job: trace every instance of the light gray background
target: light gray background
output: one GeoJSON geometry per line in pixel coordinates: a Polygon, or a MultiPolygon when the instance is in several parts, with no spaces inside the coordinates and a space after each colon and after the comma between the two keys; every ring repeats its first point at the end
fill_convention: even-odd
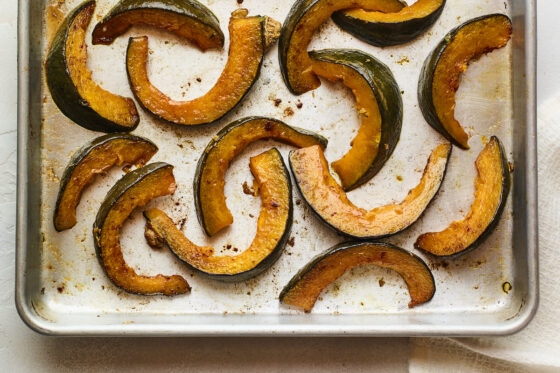
{"type": "MultiPolygon", "coordinates": [[[[0,370],[6,372],[122,371],[148,372],[158,369],[167,371],[200,372],[241,371],[245,372],[308,371],[395,372],[408,371],[408,339],[349,338],[345,339],[301,339],[289,338],[277,339],[255,338],[200,339],[192,338],[175,339],[123,338],[119,339],[101,338],[50,338],[39,335],[28,329],[18,317],[14,303],[14,281],[16,150],[17,58],[17,0],[0,0],[0,100],[0,164],[2,176],[0,186],[0,370]]],[[[538,46],[539,50],[538,75],[538,103],[560,93],[560,51],[558,47],[560,3],[555,0],[540,0],[538,10],[538,46]]]]}

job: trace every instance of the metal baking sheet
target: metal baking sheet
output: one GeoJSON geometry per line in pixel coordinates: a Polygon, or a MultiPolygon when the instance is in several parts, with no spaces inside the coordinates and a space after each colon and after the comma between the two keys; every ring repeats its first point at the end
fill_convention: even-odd
{"type": "MultiPolygon", "coordinates": [[[[406,284],[393,272],[373,267],[353,269],[326,289],[310,315],[280,305],[277,298],[281,288],[309,259],[344,239],[321,224],[304,204],[296,201],[292,241],[278,262],[264,274],[244,283],[226,284],[204,278],[185,267],[168,252],[151,250],[144,241],[141,211],[135,212],[123,230],[121,239],[126,261],[141,274],[183,274],[193,287],[192,294],[174,297],[130,295],[118,289],[106,278],[95,256],[91,230],[93,219],[106,192],[123,173],[119,168],[100,178],[84,194],[78,209],[79,223],[71,230],[57,234],[51,225],[59,178],[71,153],[97,134],[75,125],[56,108],[45,85],[42,64],[57,14],[69,12],[81,0],[19,1],[19,76],[17,268],[16,294],[18,310],[24,321],[37,332],[53,335],[353,335],[384,336],[449,335],[453,336],[511,334],[527,325],[536,309],[538,296],[537,265],[535,87],[535,1],[449,0],[438,23],[417,41],[401,46],[381,49],[366,44],[339,30],[330,20],[323,25],[313,39],[310,49],[345,47],[361,49],[386,63],[392,69],[404,97],[404,122],[400,141],[391,159],[371,182],[348,195],[353,202],[366,208],[401,200],[418,182],[431,150],[444,140],[426,124],[417,105],[416,91],[419,72],[426,55],[450,29],[471,18],[494,12],[509,13],[514,23],[514,35],[508,46],[481,58],[470,66],[457,93],[457,117],[471,135],[469,151],[454,149],[444,186],[421,220],[406,232],[385,240],[412,251],[415,238],[422,232],[442,229],[467,211],[473,199],[474,160],[491,134],[500,136],[515,167],[512,192],[499,227],[480,248],[458,259],[435,260],[420,253],[433,269],[437,290],[432,302],[409,310],[406,284]],[[501,288],[506,281],[514,287],[507,295],[501,288]]],[[[227,245],[243,250],[254,235],[260,200],[242,193],[242,182],[253,180],[247,167],[249,157],[276,145],[287,160],[288,146],[266,141],[252,145],[235,160],[227,174],[226,193],[235,221],[231,228],[211,240],[203,234],[196,219],[192,191],[193,174],[199,156],[211,137],[227,123],[247,115],[265,115],[280,119],[292,125],[318,131],[330,139],[326,156],[331,162],[346,152],[359,123],[351,93],[339,84],[324,82],[320,88],[296,98],[287,91],[279,71],[276,46],[268,52],[259,80],[241,105],[216,124],[197,129],[172,127],[141,111],[141,122],[135,133],[152,139],[160,148],[153,160],[174,163],[178,189],[173,196],[158,199],[149,204],[165,210],[194,242],[214,247],[227,254],[227,245]]],[[[177,100],[198,97],[213,85],[227,60],[227,31],[225,50],[202,52],[172,35],[147,28],[135,28],[109,46],[92,46],[88,39],[89,65],[95,80],[112,92],[132,97],[125,75],[124,52],[129,35],[150,35],[149,73],[154,84],[177,100]]],[[[253,15],[267,15],[283,22],[292,0],[245,0],[242,5],[253,15]]],[[[239,7],[236,0],[202,0],[217,16],[225,32],[230,13],[239,7]]],[[[116,0],[99,0],[89,31],[116,0]]]]}

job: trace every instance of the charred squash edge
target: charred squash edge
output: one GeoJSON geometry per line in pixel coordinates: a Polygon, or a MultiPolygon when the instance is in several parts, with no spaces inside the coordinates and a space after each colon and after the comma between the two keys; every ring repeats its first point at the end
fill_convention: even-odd
{"type": "MultiPolygon", "coordinates": [[[[306,87],[300,89],[294,86],[294,82],[290,80],[288,55],[292,41],[293,35],[298,31],[300,23],[307,13],[314,8],[323,5],[320,3],[327,3],[327,0],[295,0],[283,24],[278,46],[278,50],[280,69],[286,85],[292,94],[299,95],[316,88],[320,83],[317,77],[315,87],[306,87]]],[[[374,4],[374,0],[369,0],[369,4],[366,0],[354,0],[353,5],[347,8],[359,7],[363,5],[371,4],[370,8],[377,10],[383,10],[373,8],[374,4]]],[[[385,2],[380,1],[378,8],[382,6],[381,4],[391,4],[395,5],[395,10],[403,5],[402,0],[385,0],[385,2]]],[[[335,3],[331,1],[329,5],[336,8],[335,3]]],[[[302,52],[307,54],[307,49],[302,52]]]]}
{"type": "Polygon", "coordinates": [[[474,18],[458,26],[447,34],[427,57],[421,70],[418,86],[418,98],[419,106],[424,117],[428,124],[439,133],[455,145],[463,149],[468,149],[450,135],[439,118],[433,103],[432,89],[435,70],[443,53],[447,47],[453,40],[456,34],[464,27],[470,24],[494,17],[502,17],[507,19],[511,25],[511,20],[507,15],[497,13],[474,18]]]}
{"type": "Polygon", "coordinates": [[[341,49],[328,49],[309,52],[311,58],[318,61],[342,65],[354,70],[366,81],[373,91],[382,118],[381,129],[381,136],[377,153],[371,161],[369,168],[357,181],[350,185],[344,187],[344,191],[350,191],[366,183],[378,173],[393,153],[399,141],[402,127],[403,111],[402,96],[398,85],[389,67],[374,57],[357,50],[341,49]]]}
{"type": "Polygon", "coordinates": [[[447,0],[443,0],[439,7],[429,15],[398,22],[372,22],[352,16],[345,11],[340,11],[333,14],[332,19],[340,28],[358,38],[374,46],[383,47],[399,45],[409,42],[417,38],[426,32],[438,19],[442,13],[447,0]]]}
{"type": "MultiPolygon", "coordinates": [[[[230,113],[241,104],[256,82],[259,78],[264,59],[267,49],[272,43],[276,42],[276,37],[271,35],[275,32],[274,21],[266,16],[254,16],[261,18],[261,33],[263,49],[258,67],[254,77],[251,83],[243,94],[229,109],[222,113],[217,117],[209,121],[202,123],[189,124],[183,123],[176,123],[165,118],[153,112],[148,108],[146,106],[138,96],[138,95],[133,88],[132,90],[138,102],[144,109],[157,118],[168,123],[180,126],[195,127],[209,125],[215,123],[230,113]]],[[[132,89],[133,86],[131,78],[131,73],[128,62],[128,56],[132,44],[137,38],[130,38],[127,49],[127,71],[129,83],[132,89]]],[[[231,14],[233,18],[238,18],[234,13],[244,11],[244,9],[239,9],[231,14]]],[[[231,54],[231,50],[228,54],[228,61],[231,54]]],[[[199,97],[204,97],[205,94],[199,97]]]]}
{"type": "Polygon", "coordinates": [[[499,223],[507,202],[507,200],[511,187],[511,177],[509,169],[509,165],[505,151],[501,142],[496,136],[492,136],[491,141],[496,141],[499,147],[501,157],[502,179],[502,185],[500,197],[500,202],[495,212],[493,217],[488,225],[474,242],[466,248],[456,253],[449,255],[437,255],[426,250],[425,250],[415,242],[414,246],[415,248],[435,257],[444,258],[455,258],[467,253],[475,249],[483,243],[493,232],[499,223]]]}
{"type": "MultiPolygon", "coordinates": [[[[219,47],[223,47],[224,41],[224,35],[220,28],[219,21],[212,11],[202,4],[195,0],[122,0],[114,6],[95,27],[92,34],[92,44],[102,44],[109,45],[118,37],[136,24],[131,24],[125,31],[109,34],[104,34],[104,28],[117,17],[130,12],[147,9],[160,11],[163,13],[171,13],[195,20],[199,23],[212,29],[214,33],[209,39],[210,44],[214,44],[208,48],[219,47]],[[210,42],[215,40],[215,44],[210,42]]],[[[192,41],[196,44],[196,40],[192,41]]],[[[199,48],[206,49],[202,48],[199,44],[199,48]]],[[[174,33],[171,29],[170,32],[174,33]]]]}
{"type": "MultiPolygon", "coordinates": [[[[89,130],[103,132],[128,132],[134,130],[137,126],[139,122],[139,117],[137,112],[133,117],[134,123],[132,126],[124,126],[116,123],[103,117],[95,111],[88,105],[88,101],[81,96],[73,82],[67,67],[66,58],[66,41],[70,31],[70,27],[77,16],[88,7],[95,6],[95,1],[86,1],[78,6],[68,15],[59,27],[51,44],[45,63],[46,82],[50,91],[53,100],[62,113],[77,124],[89,130]]],[[[131,99],[129,99],[136,112],[134,103],[131,99]]]]}
{"type": "MultiPolygon", "coordinates": [[[[102,257],[102,249],[100,246],[103,226],[108,215],[116,203],[133,187],[151,174],[161,169],[174,167],[164,162],[156,162],[135,170],[122,177],[108,192],[97,214],[93,227],[93,239],[97,257],[101,266],[110,280],[119,288],[133,294],[148,295],[158,295],[164,293],[148,293],[134,292],[129,289],[125,289],[117,285],[109,275],[104,264],[102,257]]],[[[176,295],[190,291],[190,287],[185,279],[178,275],[166,276],[164,277],[172,278],[176,277],[181,279],[185,288],[183,292],[163,295],[176,295]]]]}
{"type": "MultiPolygon", "coordinates": [[[[323,260],[338,252],[354,248],[354,247],[367,246],[369,245],[385,247],[389,250],[396,250],[411,256],[413,259],[418,261],[426,270],[430,275],[433,287],[433,291],[429,299],[424,300],[415,304],[411,301],[409,307],[414,307],[420,304],[426,303],[433,299],[436,289],[435,281],[432,273],[426,263],[419,257],[413,253],[388,243],[368,241],[353,241],[349,242],[343,242],[331,248],[315,257],[293,276],[289,282],[282,290],[279,296],[279,301],[282,303],[287,294],[302,280],[307,273],[323,260]]],[[[310,310],[305,310],[305,312],[311,312],[311,308],[310,310]]]]}
{"type": "Polygon", "coordinates": [[[315,139],[322,148],[326,148],[328,141],[327,139],[313,132],[290,126],[281,121],[272,118],[252,116],[240,119],[233,122],[226,126],[213,137],[203,152],[198,162],[195,173],[193,186],[195,203],[198,219],[201,226],[208,236],[212,236],[214,232],[209,232],[205,220],[205,215],[201,200],[201,183],[202,175],[206,166],[208,155],[213,152],[218,143],[235,129],[242,126],[247,126],[251,124],[251,122],[259,120],[268,120],[282,126],[285,126],[303,135],[309,136],[315,139]]]}
{"type": "MultiPolygon", "coordinates": [[[[396,235],[408,229],[420,219],[432,202],[438,194],[446,175],[452,150],[451,144],[448,154],[445,169],[443,172],[439,185],[432,198],[428,201],[424,210],[415,220],[405,227],[395,232],[374,236],[357,236],[346,232],[334,226],[326,220],[318,210],[316,210],[312,203],[310,203],[303,193],[300,186],[300,182],[296,176],[292,162],[292,155],[293,151],[290,152],[289,161],[291,171],[294,178],[295,184],[301,197],[310,208],[310,209],[324,224],[340,234],[350,238],[364,240],[375,240],[396,235]]],[[[329,177],[332,177],[329,172],[329,177]]]]}
{"type": "MultiPolygon", "coordinates": [[[[94,139],[86,144],[74,153],[67,166],[60,180],[60,186],[53,217],[55,229],[59,232],[65,230],[58,227],[56,223],[56,218],[59,212],[59,207],[67,186],[71,182],[71,178],[75,169],[94,149],[113,141],[123,139],[145,143],[151,145],[153,148],[153,154],[146,158],[144,162],[148,162],[154,154],[158,151],[158,147],[151,141],[145,138],[124,133],[117,133],[115,134],[109,134],[94,139]]],[[[83,188],[80,193],[88,187],[83,188]]]]}
{"type": "MultiPolygon", "coordinates": [[[[257,276],[270,268],[279,258],[283,252],[290,234],[293,221],[293,200],[291,179],[282,157],[276,147],[269,150],[276,153],[279,158],[283,168],[284,174],[284,178],[288,187],[289,194],[288,198],[289,204],[287,217],[284,231],[275,247],[264,259],[257,263],[252,269],[242,272],[234,274],[217,274],[204,271],[191,264],[176,253],[175,249],[171,247],[160,232],[155,232],[170,249],[177,258],[198,272],[210,278],[226,282],[239,282],[247,280],[257,276]]],[[[145,210],[144,215],[148,223],[152,223],[145,210]]]]}

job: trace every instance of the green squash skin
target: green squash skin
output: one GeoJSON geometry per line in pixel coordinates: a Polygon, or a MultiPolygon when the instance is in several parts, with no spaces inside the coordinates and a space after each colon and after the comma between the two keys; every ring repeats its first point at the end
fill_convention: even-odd
{"type": "MultiPolygon", "coordinates": [[[[413,253],[388,243],[369,241],[350,241],[338,244],[332,247],[315,257],[292,277],[292,278],[282,290],[279,296],[279,301],[282,302],[287,293],[299,283],[306,274],[324,259],[338,252],[361,246],[370,245],[382,246],[387,248],[389,250],[400,251],[409,255],[416,260],[423,264],[423,265],[431,276],[434,289],[436,288],[433,275],[427,264],[419,257],[413,253]]],[[[435,290],[431,298],[425,302],[427,302],[433,298],[435,290]]]]}
{"type": "Polygon", "coordinates": [[[250,124],[250,122],[257,120],[268,120],[287,127],[300,133],[306,135],[316,138],[323,145],[324,149],[327,146],[328,140],[322,136],[310,131],[290,126],[278,120],[271,118],[254,116],[240,119],[233,122],[226,126],[213,137],[203,152],[198,162],[195,173],[193,185],[195,204],[198,220],[206,235],[210,236],[205,223],[204,212],[202,208],[200,195],[201,191],[201,182],[202,175],[208,156],[214,149],[219,142],[233,130],[244,125],[250,124]]]}
{"type": "Polygon", "coordinates": [[[443,53],[447,47],[453,40],[456,34],[465,26],[475,22],[481,21],[488,18],[497,17],[505,17],[511,24],[511,20],[505,14],[491,14],[472,19],[462,24],[451,31],[443,38],[425,60],[420,75],[418,85],[418,100],[421,111],[425,119],[430,126],[455,145],[462,149],[467,149],[457,142],[447,131],[438,116],[433,103],[432,89],[435,70],[443,53]]]}
{"type": "MultiPolygon", "coordinates": [[[[127,139],[132,141],[143,142],[147,143],[154,147],[157,153],[158,147],[153,142],[145,138],[125,133],[117,133],[115,134],[109,134],[94,139],[83,146],[73,154],[60,180],[60,186],[53,216],[53,222],[58,214],[59,206],[63,195],[67,185],[70,180],[75,169],[91,152],[98,147],[113,141],[121,139],[127,139]]],[[[55,229],[60,232],[57,228],[55,224],[55,229]]]]}
{"type": "Polygon", "coordinates": [[[342,49],[326,49],[328,50],[313,51],[309,53],[311,58],[318,61],[343,65],[352,69],[363,77],[371,88],[376,98],[382,120],[381,129],[381,137],[377,154],[366,172],[352,185],[346,188],[345,191],[351,191],[366,183],[379,172],[390,157],[398,144],[402,127],[403,109],[402,96],[398,85],[390,69],[384,64],[372,56],[356,50],[342,49]]]}
{"type": "MultiPolygon", "coordinates": [[[[245,92],[239,100],[226,112],[221,116],[212,121],[206,123],[192,124],[187,125],[179,124],[169,121],[154,113],[147,109],[135,94],[135,98],[140,106],[154,117],[164,122],[175,126],[181,128],[189,127],[190,128],[205,126],[215,124],[234,110],[241,104],[247,95],[251,90],[257,80],[259,79],[265,55],[267,51],[265,47],[266,45],[265,33],[266,19],[265,17],[261,17],[261,22],[263,53],[258,69],[254,79],[252,83],[245,92]]],[[[129,71],[127,66],[127,74],[130,86],[132,86],[130,75],[129,71]]],[[[131,37],[128,44],[127,51],[127,57],[129,48],[133,38],[131,37]]]]}
{"type": "Polygon", "coordinates": [[[423,249],[415,244],[415,248],[433,257],[442,258],[448,258],[453,259],[468,253],[477,248],[491,235],[499,223],[504,210],[507,203],[507,199],[511,188],[511,177],[509,169],[509,165],[505,151],[502,143],[496,136],[492,136],[490,141],[494,140],[498,142],[501,157],[502,177],[502,186],[500,200],[499,204],[490,223],[478,238],[473,243],[463,250],[454,254],[446,256],[437,256],[423,249]]]}
{"type": "Polygon", "coordinates": [[[52,96],[53,100],[63,114],[79,125],[89,130],[101,132],[128,132],[134,130],[137,126],[139,122],[139,117],[137,117],[133,126],[129,127],[120,125],[101,116],[91,108],[86,100],[80,95],[71,78],[66,63],[66,42],[71,24],[81,11],[95,3],[95,1],[86,1],[74,9],[65,19],[59,28],[53,40],[45,63],[46,81],[52,96]]]}
{"type": "MultiPolygon", "coordinates": [[[[226,274],[215,274],[206,272],[191,265],[180,257],[176,252],[176,250],[165,241],[166,244],[174,255],[182,262],[197,272],[206,276],[206,277],[224,282],[231,283],[246,281],[259,275],[270,268],[279,258],[282,254],[289,238],[293,221],[293,200],[291,179],[285,164],[279,152],[276,148],[271,148],[275,151],[282,162],[284,175],[288,185],[289,191],[289,209],[284,232],[273,251],[253,268],[249,270],[235,274],[228,275],[226,274]]],[[[145,219],[149,221],[149,219],[144,214],[145,219]]]]}
{"type": "Polygon", "coordinates": [[[333,14],[332,19],[340,28],[367,43],[375,46],[382,47],[394,46],[410,42],[426,32],[438,19],[443,11],[446,1],[444,0],[440,7],[430,14],[421,18],[417,18],[405,21],[392,23],[378,22],[370,22],[347,15],[340,11],[333,14]]]}
{"type": "Polygon", "coordinates": [[[453,147],[451,147],[448,154],[444,172],[443,172],[441,180],[437,190],[432,198],[428,203],[425,210],[419,215],[417,219],[407,226],[397,232],[376,236],[356,236],[342,231],[328,222],[314,207],[306,198],[300,187],[300,182],[297,178],[292,163],[291,151],[289,158],[289,163],[295,182],[296,187],[300,195],[310,209],[320,221],[337,233],[348,238],[360,240],[375,240],[393,236],[403,232],[415,224],[423,215],[438,194],[446,175],[453,147]]]}
{"type": "MultiPolygon", "coordinates": [[[[128,190],[141,181],[150,174],[163,168],[173,168],[173,166],[163,162],[155,162],[130,172],[122,177],[108,192],[97,214],[93,227],[93,239],[97,257],[101,266],[105,272],[105,268],[101,254],[101,248],[98,243],[101,237],[101,230],[108,215],[111,210],[116,203],[128,190]]],[[[110,280],[111,278],[107,275],[110,280]]]]}
{"type": "Polygon", "coordinates": [[[159,9],[163,12],[167,12],[179,14],[196,20],[216,31],[214,37],[220,39],[220,45],[223,46],[224,42],[224,35],[220,28],[219,21],[212,11],[202,4],[195,0],[120,0],[109,12],[95,27],[92,36],[93,44],[100,44],[109,45],[122,33],[116,34],[109,38],[105,38],[100,35],[105,24],[110,21],[115,17],[127,12],[143,9],[159,9]]]}

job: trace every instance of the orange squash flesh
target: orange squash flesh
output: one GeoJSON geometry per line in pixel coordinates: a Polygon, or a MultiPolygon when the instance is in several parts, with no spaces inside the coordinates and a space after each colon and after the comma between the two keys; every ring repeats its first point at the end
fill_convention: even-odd
{"type": "Polygon", "coordinates": [[[330,174],[327,162],[321,149],[317,147],[312,147],[301,149],[291,152],[290,162],[296,183],[303,197],[320,218],[337,231],[350,236],[362,238],[379,238],[395,234],[405,229],[416,221],[420,217],[439,189],[444,176],[451,149],[451,144],[442,144],[435,148],[430,157],[420,183],[412,189],[401,203],[377,207],[369,211],[356,206],[348,199],[346,194],[330,174]]]}
{"type": "Polygon", "coordinates": [[[216,140],[216,144],[210,147],[201,169],[199,185],[195,193],[198,197],[199,211],[202,215],[202,223],[207,234],[211,236],[233,223],[233,217],[227,206],[224,191],[226,173],[232,160],[250,144],[261,139],[274,139],[298,147],[305,147],[319,144],[323,149],[327,143],[321,143],[322,139],[313,134],[297,130],[281,122],[265,118],[255,118],[229,130],[224,136],[216,140]]]}
{"type": "Polygon", "coordinates": [[[312,62],[313,72],[319,76],[334,82],[341,81],[347,87],[351,89],[356,101],[356,107],[361,119],[361,125],[356,136],[351,143],[351,149],[340,159],[332,163],[333,170],[337,173],[340,179],[343,189],[346,189],[355,184],[367,171],[377,154],[379,145],[381,138],[381,130],[382,118],[376,98],[370,86],[363,77],[351,68],[340,64],[335,64],[316,61],[312,62]]]}
{"type": "Polygon", "coordinates": [[[414,4],[405,7],[398,11],[386,13],[378,11],[369,11],[362,9],[353,9],[344,11],[345,14],[355,18],[370,22],[389,23],[393,23],[402,22],[418,18],[422,18],[431,14],[441,6],[444,0],[417,0],[414,4]]]}
{"type": "Polygon", "coordinates": [[[158,117],[173,123],[183,125],[193,125],[210,123],[216,121],[226,114],[238,104],[249,90],[258,76],[266,45],[266,34],[270,36],[262,23],[273,26],[274,22],[264,17],[246,17],[238,14],[231,17],[229,26],[230,38],[229,56],[225,67],[217,82],[205,95],[190,101],[177,101],[170,98],[156,88],[149,80],[147,71],[148,49],[148,41],[147,37],[130,38],[127,54],[127,69],[131,87],[136,97],[146,109],[158,117]]]}
{"type": "Polygon", "coordinates": [[[463,148],[468,149],[468,135],[464,130],[461,125],[455,118],[455,94],[459,87],[461,74],[467,70],[468,63],[493,50],[504,47],[510,38],[512,31],[511,23],[507,17],[490,17],[464,26],[456,33],[448,44],[438,60],[433,77],[432,90],[432,97],[435,110],[443,126],[450,136],[458,142],[463,148]]]}
{"type": "Polygon", "coordinates": [[[143,165],[157,152],[157,148],[148,142],[125,139],[117,139],[106,143],[91,150],[88,155],[79,162],[72,171],[57,204],[57,210],[55,215],[54,224],[57,231],[61,231],[72,227],[77,223],[76,216],[76,208],[79,203],[82,192],[86,186],[92,183],[96,175],[102,174],[112,167],[124,164],[133,164],[138,167],[143,165]]]}
{"type": "Polygon", "coordinates": [[[475,163],[478,174],[475,180],[475,199],[466,217],[462,220],[453,222],[449,227],[440,232],[422,234],[415,243],[415,247],[438,256],[449,256],[465,251],[478,241],[485,233],[489,233],[488,228],[492,223],[497,223],[500,207],[505,201],[509,188],[509,178],[503,176],[510,172],[503,167],[507,165],[503,160],[500,146],[496,138],[492,138],[480,154],[475,163]],[[504,188],[505,182],[508,186],[504,188]]]}
{"type": "Polygon", "coordinates": [[[104,118],[109,120],[122,126],[133,128],[139,121],[139,117],[134,103],[132,99],[123,97],[112,93],[103,89],[96,83],[92,80],[92,73],[87,67],[87,50],[85,41],[86,35],[86,30],[92,17],[95,7],[95,2],[92,3],[76,16],[69,30],[66,42],[66,61],[68,72],[74,85],[80,96],[84,98],[88,106],[104,118]]]}
{"type": "Polygon", "coordinates": [[[335,12],[343,9],[360,8],[385,12],[394,12],[398,11],[402,8],[402,4],[397,0],[340,0],[336,1],[328,0],[319,0],[314,3],[301,17],[293,27],[291,34],[287,38],[286,65],[285,67],[289,84],[292,90],[296,94],[301,94],[314,89],[320,85],[320,81],[315,75],[312,68],[312,61],[308,55],[307,48],[315,31],[324,22],[335,12]]]}
{"type": "Polygon", "coordinates": [[[349,270],[358,266],[367,265],[373,265],[393,270],[399,273],[405,281],[409,291],[411,299],[408,306],[411,308],[428,301],[432,298],[435,292],[435,286],[433,277],[423,261],[404,250],[385,244],[367,243],[350,244],[348,248],[344,248],[345,244],[341,244],[342,249],[328,250],[333,253],[327,253],[316,259],[295,276],[293,280],[286,287],[280,296],[280,301],[285,304],[302,308],[305,312],[310,312],[322,291],[329,285],[349,270]]]}
{"type": "Polygon", "coordinates": [[[106,272],[115,285],[129,292],[134,293],[148,295],[156,294],[173,295],[184,293],[190,291],[190,286],[184,278],[178,275],[166,276],[160,274],[155,276],[147,276],[139,275],[125,262],[119,240],[121,228],[131,213],[138,207],[144,206],[154,198],[174,193],[176,186],[173,174],[173,168],[169,166],[158,170],[150,174],[127,190],[112,206],[101,227],[94,230],[94,238],[100,250],[100,257],[106,272]]]}
{"type": "Polygon", "coordinates": [[[281,250],[286,240],[291,222],[291,187],[289,179],[280,155],[276,149],[271,150],[251,158],[250,167],[256,181],[262,202],[260,213],[257,224],[257,232],[249,248],[236,256],[215,256],[213,247],[201,247],[194,244],[177,229],[171,219],[163,211],[156,209],[151,209],[143,212],[148,221],[146,231],[151,231],[150,235],[154,237],[160,237],[180,259],[196,269],[211,275],[237,275],[253,270],[276,250],[281,250]]]}
{"type": "Polygon", "coordinates": [[[197,47],[203,51],[211,48],[220,48],[223,44],[223,36],[218,34],[215,29],[193,18],[177,13],[160,9],[138,9],[124,12],[113,17],[106,22],[97,25],[94,30],[92,36],[92,44],[111,44],[116,37],[125,33],[133,25],[146,25],[165,30],[178,36],[194,43],[197,47]]]}

